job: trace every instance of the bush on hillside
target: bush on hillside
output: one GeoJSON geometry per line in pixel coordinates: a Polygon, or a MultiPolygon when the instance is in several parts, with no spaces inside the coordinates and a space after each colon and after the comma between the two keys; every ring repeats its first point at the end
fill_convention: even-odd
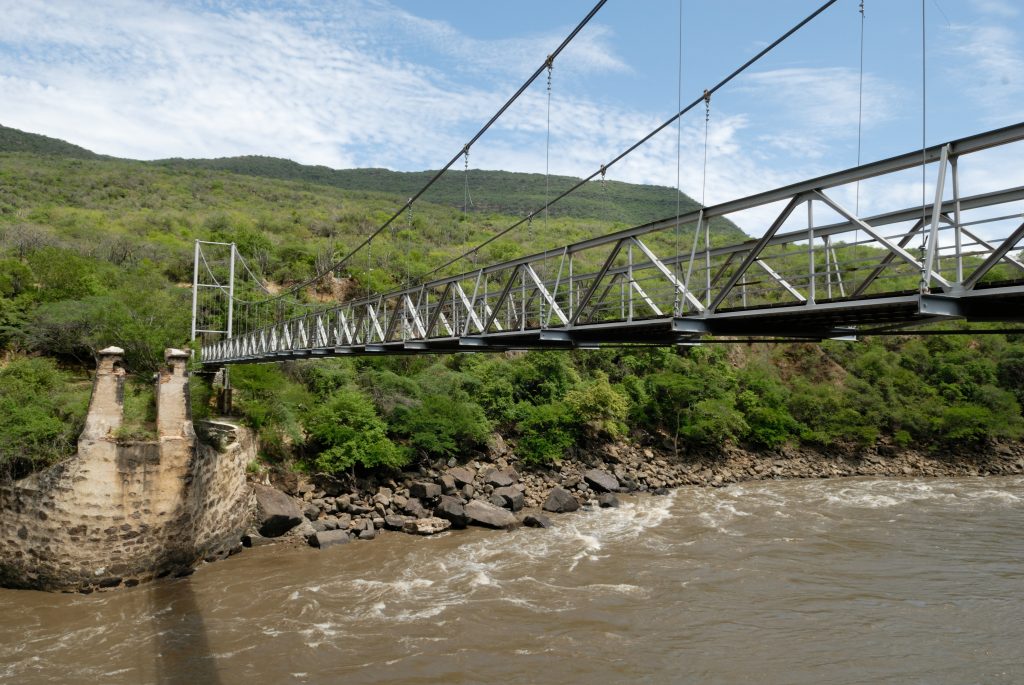
{"type": "Polygon", "coordinates": [[[577,442],[576,422],[569,408],[562,401],[536,405],[524,405],[521,409],[521,418],[516,425],[516,430],[519,436],[516,450],[520,458],[528,464],[543,464],[556,462],[565,456],[568,451],[577,442]]]}
{"type": "Polygon", "coordinates": [[[313,450],[312,464],[317,470],[331,474],[340,474],[358,465],[367,468],[387,467],[396,468],[408,463],[408,454],[387,437],[385,423],[377,416],[369,399],[359,391],[350,387],[334,392],[327,402],[319,404],[303,417],[303,424],[308,436],[308,447],[313,450]]]}
{"type": "Polygon", "coordinates": [[[48,466],[74,453],[78,436],[82,429],[88,405],[90,389],[86,383],[73,384],[74,379],[69,373],[59,370],[51,359],[16,357],[0,370],[0,478],[20,478],[32,471],[48,466]]]}
{"type": "Polygon", "coordinates": [[[452,390],[447,393],[432,393],[424,395],[414,405],[397,407],[392,416],[392,429],[398,435],[404,437],[416,452],[430,458],[460,457],[484,447],[490,434],[490,425],[481,407],[470,399],[464,391],[452,390]]]}

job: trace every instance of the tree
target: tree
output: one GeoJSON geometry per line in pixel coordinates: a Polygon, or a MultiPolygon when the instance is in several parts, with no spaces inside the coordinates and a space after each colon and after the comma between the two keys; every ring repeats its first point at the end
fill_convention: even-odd
{"type": "Polygon", "coordinates": [[[462,451],[476,449],[485,446],[490,433],[490,425],[481,407],[470,399],[464,391],[452,388],[447,394],[436,393],[426,394],[417,404],[397,407],[393,415],[394,430],[399,434],[407,436],[410,446],[429,457],[447,457],[458,456],[462,451]]]}
{"type": "Polygon", "coordinates": [[[517,444],[517,451],[524,462],[537,464],[555,462],[562,458],[576,441],[573,418],[568,407],[562,401],[537,405],[524,405],[521,411],[522,417],[515,427],[520,437],[517,444]]]}
{"type": "Polygon", "coordinates": [[[613,438],[623,435],[626,431],[625,421],[629,411],[629,403],[627,397],[612,386],[605,372],[596,371],[594,380],[582,384],[566,394],[565,403],[580,423],[585,425],[596,435],[606,435],[613,438]]]}
{"type": "Polygon", "coordinates": [[[303,418],[303,424],[315,453],[313,460],[315,467],[326,473],[335,474],[351,469],[357,464],[367,468],[382,467],[400,467],[408,462],[408,455],[387,437],[385,423],[377,416],[370,399],[357,390],[346,388],[335,392],[327,402],[318,405],[303,418]]]}

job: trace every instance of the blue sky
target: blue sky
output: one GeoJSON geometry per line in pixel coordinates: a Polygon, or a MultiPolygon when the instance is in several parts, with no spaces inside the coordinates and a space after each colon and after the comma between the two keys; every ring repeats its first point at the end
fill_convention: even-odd
{"type": "MultiPolygon", "coordinates": [[[[435,168],[447,161],[592,6],[592,0],[485,2],[477,0],[365,0],[248,2],[240,0],[95,0],[0,0],[0,124],[71,140],[101,153],[142,159],[265,154],[336,167],[371,166],[405,170],[435,168]]],[[[713,99],[706,194],[709,202],[721,201],[856,163],[859,30],[858,0],[843,0],[713,99]]],[[[585,176],[673,113],[677,99],[679,0],[611,0],[554,66],[551,172],[585,176]]],[[[1015,0],[927,0],[928,144],[1024,120],[1024,6],[1015,0]]],[[[867,0],[863,156],[867,162],[921,145],[920,6],[919,0],[867,0]]],[[[683,0],[683,102],[689,101],[813,9],[819,0],[683,0]]],[[[546,104],[543,78],[471,152],[473,167],[543,172],[546,104]]],[[[670,129],[608,174],[611,179],[676,185],[676,132],[670,129]]],[[[683,120],[681,154],[683,191],[700,198],[703,154],[703,110],[683,120]]],[[[1015,158],[1004,158],[995,176],[1024,176],[1015,158]]],[[[921,195],[908,185],[898,191],[909,198],[921,195]]]]}

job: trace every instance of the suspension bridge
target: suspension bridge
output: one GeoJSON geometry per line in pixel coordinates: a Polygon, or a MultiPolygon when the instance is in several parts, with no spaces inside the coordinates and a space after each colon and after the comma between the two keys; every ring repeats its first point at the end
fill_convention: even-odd
{"type": "MultiPolygon", "coordinates": [[[[1024,264],[1019,247],[1024,237],[1024,186],[977,185],[992,160],[1020,154],[1024,138],[1024,123],[934,145],[763,192],[537,253],[444,276],[438,274],[536,216],[598,175],[703,102],[707,118],[712,94],[832,5],[831,0],[601,169],[522,219],[417,282],[389,292],[312,305],[303,300],[304,290],[333,274],[406,211],[457,160],[468,157],[470,148],[536,78],[551,71],[554,59],[605,2],[601,2],[466,146],[399,210],[346,257],[285,293],[243,300],[236,297],[236,278],[248,276],[259,282],[234,244],[195,242],[192,339],[201,338],[201,361],[212,366],[313,357],[586,348],[614,345],[690,345],[702,342],[853,340],[856,336],[893,334],[929,323],[952,321],[1019,323],[1024,319],[1024,264]],[[753,238],[725,246],[712,239],[713,221],[753,215],[765,218],[758,231],[743,223],[753,238]],[[899,194],[884,191],[912,182],[921,183],[922,201],[860,216],[860,198],[870,196],[872,208],[899,194]],[[219,249],[227,252],[227,274],[217,278],[205,253],[219,249]],[[200,305],[204,293],[213,293],[222,306],[212,315],[200,305]],[[926,198],[926,178],[933,178],[926,198]]],[[[985,326],[978,333],[1002,330],[985,326]]]]}

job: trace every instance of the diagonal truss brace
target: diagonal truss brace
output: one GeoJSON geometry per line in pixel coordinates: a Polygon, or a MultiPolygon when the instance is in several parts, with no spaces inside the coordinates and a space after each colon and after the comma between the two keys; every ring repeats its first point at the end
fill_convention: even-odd
{"type": "MultiPolygon", "coordinates": [[[[896,253],[889,251],[882,259],[879,263],[854,291],[853,296],[857,297],[865,293],[870,286],[896,258],[896,253]]],[[[899,248],[905,248],[911,241],[916,234],[920,231],[923,226],[923,220],[919,219],[901,239],[897,244],[899,248]]]]}
{"type": "MultiPolygon", "coordinates": [[[[924,269],[924,265],[902,247],[893,243],[868,223],[855,216],[822,191],[815,189],[814,193],[824,202],[835,211],[848,220],[860,226],[860,228],[870,235],[887,249],[895,254],[919,270],[924,269]]],[[[945,288],[951,287],[951,283],[939,274],[932,272],[931,279],[937,281],[945,288]]]]}
{"type": "Polygon", "coordinates": [[[653,312],[656,316],[660,317],[664,315],[660,308],[653,301],[635,280],[631,280],[630,284],[632,288],[641,298],[653,312]]]}
{"type": "Polygon", "coordinates": [[[417,308],[412,301],[408,294],[405,294],[404,299],[405,304],[409,316],[412,320],[415,332],[420,338],[427,338],[427,333],[419,315],[417,308]]]}
{"type": "MultiPolygon", "coordinates": [[[[672,272],[638,237],[632,237],[632,242],[667,280],[673,285],[677,292],[685,298],[697,311],[702,312],[704,308],[703,304],[690,292],[686,285],[678,280],[672,272]]],[[[646,299],[646,295],[642,296],[646,299]]]]}
{"type": "MultiPolygon", "coordinates": [[[[985,240],[978,235],[970,231],[965,228],[961,228],[962,232],[981,246],[991,251],[997,249],[993,244],[985,240]]],[[[1023,263],[1008,252],[1002,257],[1008,262],[1020,269],[1024,271],[1024,263],[1023,263]]]]}
{"type": "Polygon", "coordinates": [[[621,240],[616,242],[613,248],[581,299],[578,302],[575,310],[570,318],[569,325],[576,325],[582,313],[587,307],[610,268],[621,251],[624,241],[621,240]]]}
{"type": "Polygon", "coordinates": [[[1024,236],[1024,223],[1022,223],[980,266],[965,280],[963,285],[966,290],[972,290],[984,276],[1010,252],[1024,236]]]}
{"type": "Polygon", "coordinates": [[[806,302],[807,298],[801,293],[770,266],[760,258],[754,262],[765,271],[770,277],[781,285],[800,302],[806,302]]]}
{"type": "MultiPolygon", "coordinates": [[[[504,305],[505,301],[509,299],[512,289],[517,281],[520,267],[517,266],[512,269],[495,305],[492,311],[488,312],[488,317],[484,331],[490,330],[491,325],[496,324],[496,319],[498,314],[504,305]]],[[[501,330],[500,324],[497,329],[501,330]]]]}
{"type": "Polygon", "coordinates": [[[760,254],[796,208],[809,198],[804,194],[798,194],[792,198],[780,214],[765,233],[751,249],[735,272],[730,277],[708,308],[708,312],[714,312],[728,296],[734,287],[743,277],[752,264],[759,259],[760,254]]]}
{"type": "Polygon", "coordinates": [[[526,264],[523,269],[533,282],[537,291],[547,303],[552,311],[558,318],[564,327],[569,325],[569,320],[559,306],[535,271],[532,265],[526,264]]]}
{"type": "Polygon", "coordinates": [[[480,332],[485,332],[483,325],[475,310],[474,306],[460,284],[456,282],[453,287],[466,311],[467,316],[463,336],[468,335],[470,323],[475,324],[480,332]]]}

